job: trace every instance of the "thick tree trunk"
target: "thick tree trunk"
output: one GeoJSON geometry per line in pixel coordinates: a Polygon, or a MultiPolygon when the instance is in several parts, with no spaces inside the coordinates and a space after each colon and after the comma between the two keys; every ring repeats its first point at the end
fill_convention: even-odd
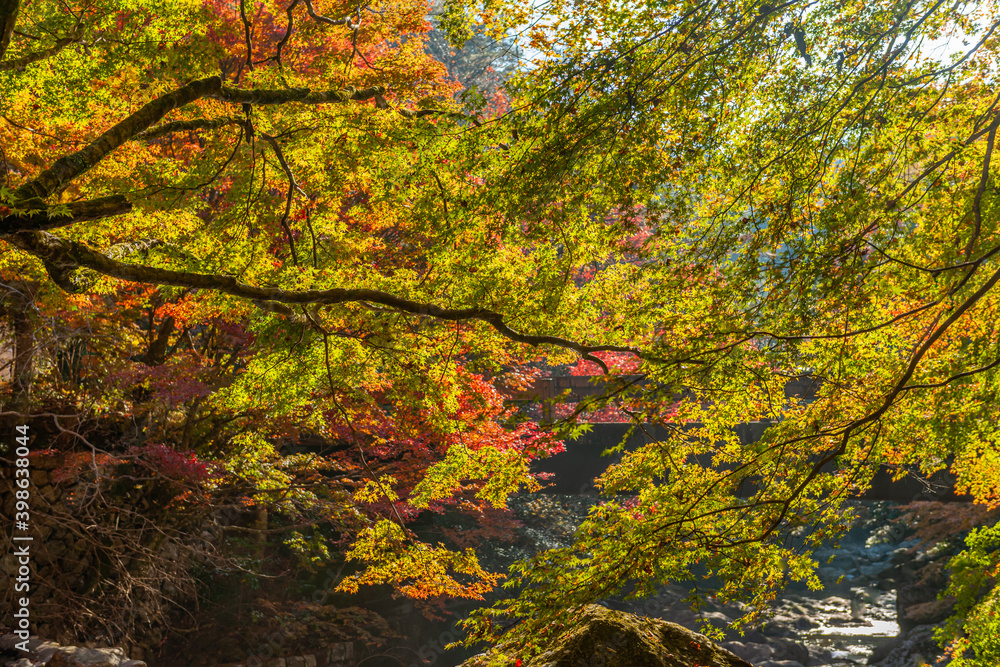
{"type": "Polygon", "coordinates": [[[0,59],[2,59],[9,45],[14,29],[16,22],[20,4],[20,0],[0,0],[0,59]]]}

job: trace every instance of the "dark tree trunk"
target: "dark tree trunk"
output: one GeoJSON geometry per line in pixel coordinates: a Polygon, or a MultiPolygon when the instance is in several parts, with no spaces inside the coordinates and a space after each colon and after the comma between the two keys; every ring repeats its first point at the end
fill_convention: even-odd
{"type": "Polygon", "coordinates": [[[9,45],[14,29],[16,22],[20,4],[20,0],[0,0],[0,59],[2,59],[9,45]]]}

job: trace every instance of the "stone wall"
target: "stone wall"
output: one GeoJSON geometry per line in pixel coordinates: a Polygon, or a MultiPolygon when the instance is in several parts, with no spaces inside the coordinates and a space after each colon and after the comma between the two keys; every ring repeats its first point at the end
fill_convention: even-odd
{"type": "MultiPolygon", "coordinates": [[[[192,618],[188,610],[197,609],[192,571],[199,562],[210,569],[228,525],[246,518],[231,510],[211,508],[183,513],[175,511],[174,492],[163,493],[162,480],[146,482],[137,492],[129,476],[136,473],[111,461],[91,460],[89,454],[77,465],[66,454],[36,452],[30,456],[30,587],[29,594],[31,655],[13,649],[14,634],[6,635],[0,645],[0,666],[33,667],[39,665],[105,667],[140,667],[148,662],[153,667],[164,662],[164,639],[192,618]]],[[[12,460],[0,458],[0,601],[0,634],[15,629],[14,607],[9,601],[26,593],[14,591],[18,562],[12,537],[16,501],[12,460]]],[[[317,637],[315,646],[294,649],[302,654],[281,657],[280,649],[266,659],[251,658],[240,667],[354,667],[355,644],[317,637]]],[[[245,652],[223,652],[217,660],[239,660],[245,652]]],[[[207,654],[201,664],[213,664],[207,654]]]]}
{"type": "MultiPolygon", "coordinates": [[[[163,640],[164,619],[193,596],[194,587],[186,571],[200,543],[187,537],[184,544],[180,527],[159,519],[166,514],[153,500],[117,493],[112,470],[97,468],[85,460],[77,471],[67,464],[66,455],[34,453],[30,458],[30,585],[30,631],[68,646],[87,641],[126,645],[133,656],[140,659],[163,640]]],[[[13,465],[9,459],[0,462],[0,600],[9,601],[15,597],[14,586],[18,564],[12,539],[15,502],[13,465]]],[[[0,627],[14,628],[13,605],[0,607],[0,627]]]]}
{"type": "MultiPolygon", "coordinates": [[[[33,540],[31,544],[31,587],[30,592],[32,629],[45,635],[59,637],[65,644],[76,641],[64,628],[54,627],[52,623],[46,621],[46,611],[57,605],[66,603],[68,597],[85,589],[88,583],[87,574],[92,571],[88,555],[66,525],[61,525],[60,519],[72,511],[67,502],[77,485],[72,481],[59,482],[52,479],[52,473],[61,463],[61,457],[31,456],[30,523],[33,540]]],[[[0,489],[3,505],[0,514],[0,599],[9,600],[15,595],[13,589],[17,564],[11,539],[15,504],[12,469],[6,460],[0,489]]],[[[13,626],[10,610],[5,610],[0,624],[13,626]]]]}

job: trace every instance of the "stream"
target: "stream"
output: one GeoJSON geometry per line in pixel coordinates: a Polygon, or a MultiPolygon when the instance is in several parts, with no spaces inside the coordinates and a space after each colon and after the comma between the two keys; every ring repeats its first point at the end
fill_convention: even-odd
{"type": "MultiPolygon", "coordinates": [[[[903,529],[892,522],[897,504],[883,501],[859,501],[854,505],[859,517],[837,549],[821,548],[813,556],[820,564],[818,575],[824,588],[812,592],[804,585],[792,585],[776,600],[765,622],[741,635],[725,627],[741,613],[741,604],[706,606],[696,615],[683,600],[689,589],[676,585],[661,586],[657,595],[641,600],[629,601],[610,599],[600,602],[611,608],[674,622],[698,631],[706,622],[727,632],[722,645],[751,663],[768,667],[840,667],[867,663],[874,649],[898,634],[896,596],[891,575],[894,562],[904,558],[912,542],[902,541],[903,529]]],[[[493,544],[482,550],[481,561],[488,570],[504,571],[511,562],[546,549],[569,545],[576,526],[598,499],[592,495],[534,494],[514,496],[510,506],[524,526],[518,530],[521,539],[512,544],[493,544]]],[[[462,660],[450,658],[448,651],[436,665],[456,665],[462,660]]]]}

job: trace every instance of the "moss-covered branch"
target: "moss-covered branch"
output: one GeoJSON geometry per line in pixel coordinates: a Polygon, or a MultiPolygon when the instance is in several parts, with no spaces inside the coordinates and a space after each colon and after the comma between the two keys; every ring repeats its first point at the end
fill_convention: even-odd
{"type": "Polygon", "coordinates": [[[246,284],[229,275],[192,273],[121,262],[77,242],[67,240],[45,232],[28,232],[8,237],[12,243],[42,260],[54,282],[67,291],[78,291],[71,277],[77,269],[88,268],[107,276],[140,283],[177,286],[218,291],[256,302],[273,302],[292,305],[317,304],[337,304],[359,302],[379,304],[400,312],[450,321],[483,321],[509,340],[534,346],[551,345],[573,350],[604,367],[604,362],[592,356],[594,352],[609,351],[640,353],[636,348],[617,346],[589,346],[557,336],[524,334],[512,328],[501,313],[483,308],[445,308],[434,304],[412,300],[379,290],[366,289],[289,290],[273,287],[263,287],[246,284]]]}
{"type": "Polygon", "coordinates": [[[163,118],[168,112],[221,89],[221,80],[218,76],[194,81],[176,90],[156,98],[105,132],[97,139],[79,151],[61,158],[31,181],[27,182],[15,191],[15,201],[36,198],[44,199],[59,190],[75,178],[92,168],[111,152],[140,132],[147,129],[163,118]]]}
{"type": "Polygon", "coordinates": [[[227,116],[214,119],[199,119],[183,120],[167,122],[135,134],[134,140],[151,140],[175,133],[182,132],[190,132],[198,130],[205,130],[216,129],[230,125],[238,125],[244,123],[245,121],[227,116]]]}
{"type": "Polygon", "coordinates": [[[75,223],[126,214],[132,210],[132,203],[123,195],[114,195],[100,198],[72,203],[67,206],[67,211],[63,213],[53,213],[42,200],[31,200],[22,203],[27,210],[35,209],[33,203],[37,204],[37,212],[0,217],[0,236],[26,231],[43,231],[68,226],[75,223]]]}
{"type": "Polygon", "coordinates": [[[302,88],[280,90],[244,89],[223,86],[218,76],[192,82],[153,100],[105,132],[93,142],[75,153],[62,157],[50,167],[15,191],[15,202],[38,198],[43,200],[58,191],[75,178],[92,168],[116,148],[151,128],[173,109],[182,107],[200,98],[212,98],[231,103],[266,105],[297,103],[306,104],[341,103],[370,99],[385,92],[385,88],[380,86],[359,90],[348,88],[340,90],[313,90],[302,88]]]}

